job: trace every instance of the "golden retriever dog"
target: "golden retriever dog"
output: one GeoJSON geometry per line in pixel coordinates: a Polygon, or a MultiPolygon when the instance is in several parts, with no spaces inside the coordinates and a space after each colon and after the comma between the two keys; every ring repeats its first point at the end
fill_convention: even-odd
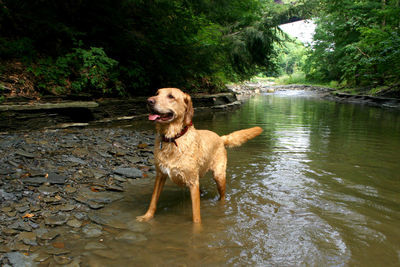
{"type": "Polygon", "coordinates": [[[154,153],[155,157],[156,173],[155,183],[149,207],[146,213],[142,216],[137,217],[137,221],[146,221],[153,218],[159,197],[167,177],[180,186],[187,186],[190,190],[192,205],[193,222],[197,223],[201,223],[200,208],[200,197],[199,180],[207,171],[212,170],[221,201],[225,199],[227,155],[226,147],[232,147],[239,146],[248,140],[258,136],[263,130],[259,127],[255,127],[247,129],[236,131],[228,135],[220,136],[211,131],[205,130],[196,130],[192,123],[192,119],[194,112],[191,99],[189,95],[176,88],[164,88],[158,90],[155,96],[148,98],[147,103],[150,111],[149,120],[156,122],[156,128],[157,134],[154,153]]]}

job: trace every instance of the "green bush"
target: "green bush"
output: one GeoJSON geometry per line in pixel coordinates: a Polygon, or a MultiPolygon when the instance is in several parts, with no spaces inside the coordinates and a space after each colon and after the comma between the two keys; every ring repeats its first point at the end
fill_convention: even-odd
{"type": "Polygon", "coordinates": [[[29,69],[37,78],[36,87],[42,91],[59,94],[72,93],[90,93],[94,95],[119,94],[123,94],[123,87],[121,83],[118,79],[116,72],[117,61],[108,57],[102,48],[92,47],[89,49],[78,48],[74,48],[72,52],[54,59],[50,57],[40,59],[37,63],[32,65],[29,69]]]}
{"type": "Polygon", "coordinates": [[[276,79],[275,82],[278,84],[306,84],[306,77],[304,73],[302,72],[297,72],[289,75],[284,75],[276,79]]]}

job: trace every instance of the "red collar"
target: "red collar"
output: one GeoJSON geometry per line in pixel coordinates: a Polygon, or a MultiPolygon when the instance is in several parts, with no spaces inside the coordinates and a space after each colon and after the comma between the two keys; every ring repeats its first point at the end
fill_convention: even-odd
{"type": "Polygon", "coordinates": [[[182,136],[188,131],[189,127],[193,125],[193,124],[191,121],[190,124],[186,125],[182,130],[182,131],[175,136],[171,138],[164,137],[166,136],[164,135],[161,136],[162,140],[162,142],[167,142],[171,143],[171,142],[175,144],[177,146],[178,146],[176,142],[176,138],[177,139],[182,136]]]}

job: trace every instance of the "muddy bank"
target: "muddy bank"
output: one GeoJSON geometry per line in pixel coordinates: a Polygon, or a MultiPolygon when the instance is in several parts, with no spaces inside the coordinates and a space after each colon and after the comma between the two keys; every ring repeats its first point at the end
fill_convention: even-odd
{"type": "Polygon", "coordinates": [[[118,217],[112,222],[97,213],[107,205],[124,197],[125,188],[140,181],[153,178],[155,174],[153,156],[154,133],[150,132],[115,129],[60,129],[23,132],[8,134],[1,134],[0,151],[1,155],[0,166],[0,266],[33,266],[38,263],[47,266],[70,264],[78,267],[84,256],[89,257],[99,249],[104,249],[101,239],[113,238],[114,228],[135,227],[135,231],[124,231],[129,234],[127,238],[134,242],[143,237],[136,228],[144,226],[134,222],[118,221],[118,217]],[[85,253],[74,251],[72,245],[79,240],[87,245],[85,253]]]}
{"type": "MultiPolygon", "coordinates": [[[[145,117],[147,113],[146,102],[146,97],[142,97],[127,99],[101,99],[93,101],[81,98],[75,99],[66,99],[54,98],[44,98],[39,101],[32,102],[22,99],[8,99],[0,105],[0,132],[37,129],[46,128],[57,128],[71,126],[81,126],[105,124],[116,121],[127,120],[133,120],[145,117]]],[[[199,111],[205,109],[224,109],[239,105],[241,104],[234,93],[223,93],[211,95],[196,95],[192,96],[194,107],[199,111]]]]}

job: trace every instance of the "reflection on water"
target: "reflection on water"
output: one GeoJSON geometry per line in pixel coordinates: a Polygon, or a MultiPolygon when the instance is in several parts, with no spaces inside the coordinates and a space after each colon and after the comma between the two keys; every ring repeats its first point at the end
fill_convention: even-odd
{"type": "MultiPolygon", "coordinates": [[[[394,111],[368,107],[323,101],[306,93],[288,91],[278,94],[259,96],[250,100],[236,111],[219,113],[195,120],[196,129],[207,128],[222,135],[241,128],[259,125],[265,130],[262,135],[240,147],[228,150],[227,197],[225,204],[219,203],[217,190],[210,176],[204,177],[201,183],[203,193],[201,207],[203,225],[201,230],[193,228],[191,221],[191,206],[189,192],[168,183],[161,196],[155,219],[140,226],[133,218],[146,210],[152,189],[152,182],[145,178],[129,189],[124,200],[113,204],[98,212],[105,217],[122,216],[127,225],[125,230],[114,229],[103,243],[116,258],[102,261],[106,266],[141,266],[150,265],[171,266],[338,266],[400,266],[400,114],[394,111]],[[139,234],[140,238],[114,238],[122,235],[121,230],[139,234]]],[[[89,255],[87,262],[93,260],[89,255]]]]}

